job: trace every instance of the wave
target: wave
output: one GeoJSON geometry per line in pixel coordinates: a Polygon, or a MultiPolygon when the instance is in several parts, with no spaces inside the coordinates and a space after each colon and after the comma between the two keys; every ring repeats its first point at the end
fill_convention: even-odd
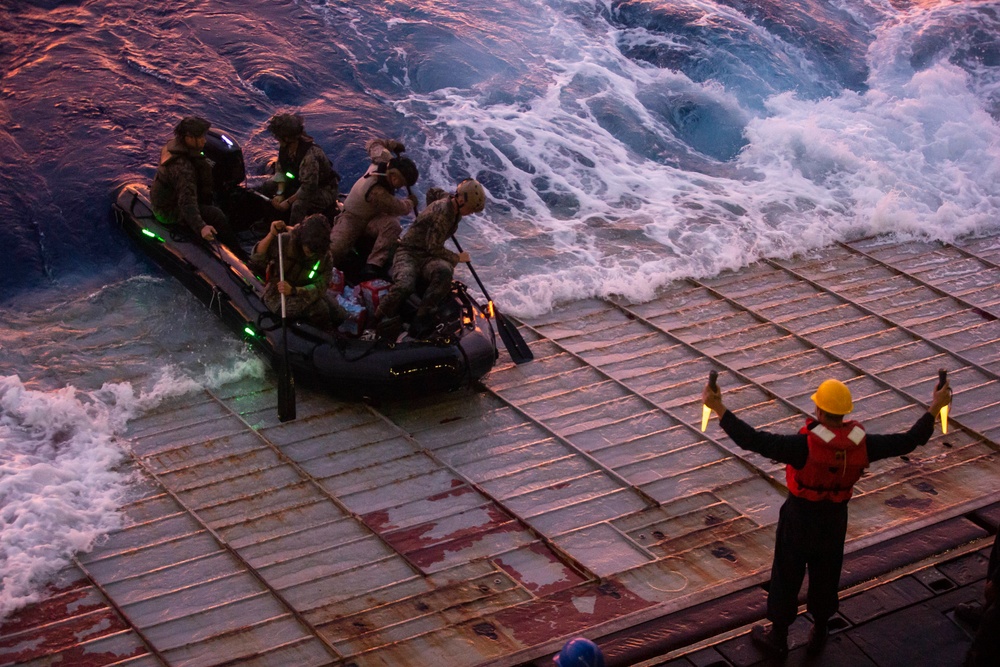
{"type": "Polygon", "coordinates": [[[129,421],[157,407],[162,401],[207,387],[217,388],[234,381],[263,376],[263,365],[257,360],[242,360],[229,365],[207,367],[198,380],[169,367],[162,370],[147,390],[137,390],[130,382],[108,383],[94,391],[82,391],[72,386],[46,391],[28,388],[17,376],[0,376],[0,521],[3,526],[3,538],[0,542],[0,619],[28,603],[40,600],[45,585],[70,564],[77,553],[89,551],[105,534],[122,526],[120,507],[127,502],[130,489],[140,474],[129,464],[128,442],[124,435],[129,421]]]}

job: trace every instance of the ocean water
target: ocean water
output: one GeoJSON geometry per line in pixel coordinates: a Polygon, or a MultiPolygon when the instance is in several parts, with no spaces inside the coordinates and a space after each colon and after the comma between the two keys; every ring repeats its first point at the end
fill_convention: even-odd
{"type": "Polygon", "coordinates": [[[473,175],[486,185],[490,201],[484,213],[464,220],[458,234],[492,295],[506,312],[531,317],[571,299],[618,294],[641,301],[677,278],[710,276],[767,257],[789,257],[844,239],[884,233],[948,240],[1000,228],[1000,1],[904,0],[402,0],[368,4],[347,0],[179,0],[161,4],[120,0],[9,0],[0,6],[0,227],[0,285],[0,617],[35,598],[53,573],[118,523],[115,508],[129,486],[123,430],[128,419],[171,396],[268,371],[184,289],[134,251],[108,214],[115,191],[127,182],[151,180],[158,151],[181,115],[201,114],[240,140],[250,174],[258,173],[277,147],[264,128],[272,113],[294,109],[333,160],[347,188],[364,171],[363,142],[378,135],[400,138],[422,170],[417,193],[473,175]]]}

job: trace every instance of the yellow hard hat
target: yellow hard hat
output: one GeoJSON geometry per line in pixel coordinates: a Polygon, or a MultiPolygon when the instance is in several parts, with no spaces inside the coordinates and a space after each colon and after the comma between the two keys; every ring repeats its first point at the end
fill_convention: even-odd
{"type": "Polygon", "coordinates": [[[832,378],[821,383],[817,390],[811,397],[816,406],[825,412],[834,415],[846,415],[854,409],[850,390],[844,383],[832,378]]]}

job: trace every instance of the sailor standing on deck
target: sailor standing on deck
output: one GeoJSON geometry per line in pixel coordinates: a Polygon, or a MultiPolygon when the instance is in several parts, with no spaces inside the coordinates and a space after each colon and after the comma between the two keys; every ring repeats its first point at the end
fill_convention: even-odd
{"type": "Polygon", "coordinates": [[[783,658],[788,653],[787,632],[797,614],[797,598],[807,567],[809,572],[807,609],[815,619],[807,650],[808,655],[816,655],[822,650],[828,635],[828,621],[839,609],[838,591],[845,544],[848,514],[847,507],[855,483],[870,463],[877,460],[906,454],[929,441],[938,412],[951,402],[951,391],[947,381],[934,390],[931,404],[906,433],[885,435],[867,434],[860,423],[843,419],[853,408],[851,393],[847,386],[836,380],[825,380],[811,398],[816,405],[815,419],[809,418],[798,435],[782,435],[756,430],[728,411],[723,403],[720,390],[707,385],[703,392],[703,404],[718,414],[721,428],[739,446],[785,464],[789,495],[780,510],[767,606],[767,618],[773,623],[769,631],[759,624],[751,630],[751,640],[763,651],[783,658]]]}

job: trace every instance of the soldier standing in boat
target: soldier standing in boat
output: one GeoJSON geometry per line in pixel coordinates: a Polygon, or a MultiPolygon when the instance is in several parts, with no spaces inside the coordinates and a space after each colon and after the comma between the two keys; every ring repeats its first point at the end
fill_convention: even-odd
{"type": "Polygon", "coordinates": [[[334,265],[341,269],[355,243],[363,236],[374,237],[375,243],[366,260],[363,278],[367,279],[385,276],[385,270],[402,230],[399,217],[415,212],[417,203],[414,194],[398,199],[394,193],[405,186],[408,190],[418,181],[419,173],[413,161],[401,155],[406,149],[399,141],[388,139],[373,139],[366,144],[366,150],[372,163],[362,177],[353,185],[343,205],[343,212],[336,218],[331,237],[331,259],[334,265]]]}
{"type": "Polygon", "coordinates": [[[324,152],[305,131],[302,117],[296,114],[282,113],[274,116],[269,120],[268,129],[279,142],[279,151],[275,167],[275,177],[266,183],[262,191],[271,198],[272,206],[293,226],[298,225],[306,216],[316,213],[335,214],[338,201],[339,174],[334,170],[331,162],[324,152]]]}
{"type": "Polygon", "coordinates": [[[814,620],[806,652],[813,657],[822,650],[828,635],[828,620],[839,610],[838,594],[848,519],[847,507],[855,483],[870,463],[876,460],[908,454],[929,440],[938,412],[951,402],[951,390],[947,381],[935,388],[930,405],[906,433],[884,435],[866,433],[861,424],[843,418],[854,409],[849,387],[831,378],[823,382],[811,397],[816,407],[815,414],[797,435],[780,435],[754,429],[725,408],[719,388],[706,385],[702,397],[704,405],[717,413],[723,430],[740,447],[785,464],[789,495],[780,510],[767,604],[767,617],[772,623],[770,630],[759,624],[751,629],[751,641],[762,650],[779,658],[788,654],[788,629],[797,616],[799,591],[807,568],[809,573],[807,608],[814,620]]]}
{"type": "Polygon", "coordinates": [[[418,279],[422,277],[428,282],[410,330],[411,335],[418,337],[432,327],[437,308],[450,291],[455,266],[460,262],[469,262],[470,258],[467,252],[455,253],[443,245],[455,233],[462,216],[478,213],[484,209],[486,201],[485,191],[479,181],[467,179],[459,183],[454,194],[449,195],[436,187],[427,193],[429,204],[401,238],[392,265],[391,275],[393,283],[387,295],[380,304],[376,313],[379,337],[392,340],[400,333],[402,324],[398,314],[399,308],[416,288],[418,279]]]}
{"type": "Polygon", "coordinates": [[[212,165],[203,152],[206,142],[206,135],[211,126],[210,122],[198,116],[186,116],[174,127],[174,138],[162,148],[157,171],[150,189],[151,206],[155,216],[161,223],[169,225],[183,224],[205,241],[212,242],[217,238],[239,254],[242,254],[238,241],[223,211],[214,204],[212,165]]]}

